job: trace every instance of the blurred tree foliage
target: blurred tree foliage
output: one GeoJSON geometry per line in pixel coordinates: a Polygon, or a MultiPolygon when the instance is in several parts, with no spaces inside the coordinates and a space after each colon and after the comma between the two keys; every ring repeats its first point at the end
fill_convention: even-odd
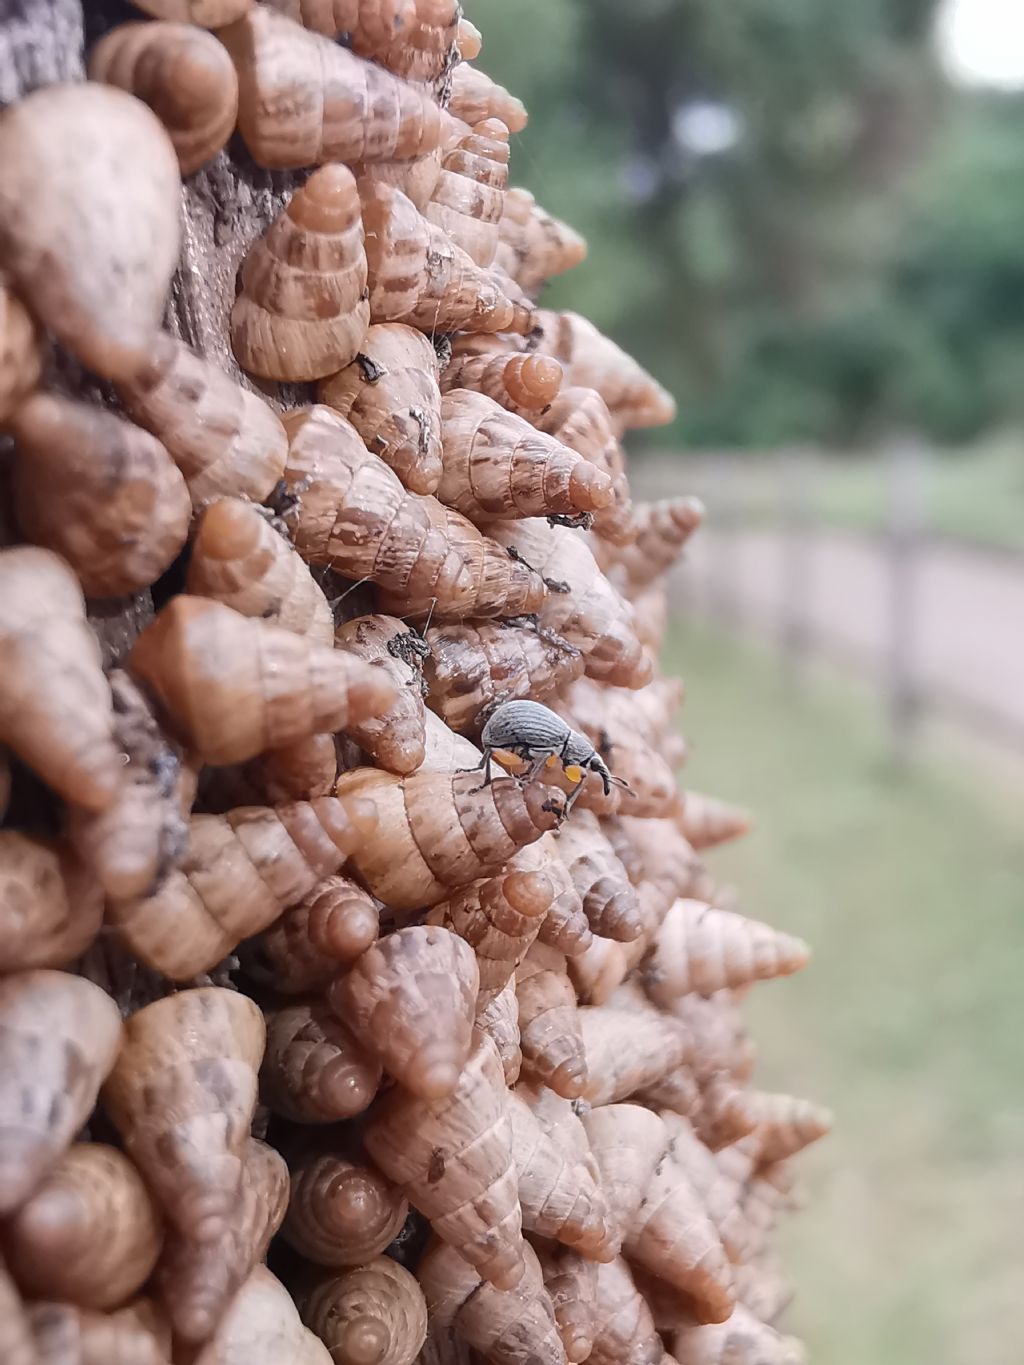
{"type": "Polygon", "coordinates": [[[692,443],[771,444],[785,440],[859,440],[894,423],[918,425],[937,440],[959,440],[1024,406],[1024,145],[1019,98],[954,94],[936,72],[929,39],[937,0],[594,0],[464,0],[485,38],[480,65],[524,99],[532,119],[515,146],[512,178],[585,233],[591,248],[587,265],[550,287],[544,301],[584,310],[646,363],[681,400],[677,435],[692,443]]]}

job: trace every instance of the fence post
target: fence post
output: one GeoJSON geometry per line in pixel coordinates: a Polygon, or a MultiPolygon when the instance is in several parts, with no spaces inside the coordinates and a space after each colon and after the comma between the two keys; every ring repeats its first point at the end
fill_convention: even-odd
{"type": "Polygon", "coordinates": [[[893,441],[887,451],[887,504],[888,636],[885,664],[885,687],[890,750],[894,765],[901,770],[908,767],[920,723],[922,698],[915,667],[917,608],[916,588],[917,562],[923,532],[925,449],[916,438],[903,437],[893,441]]]}
{"type": "Polygon", "coordinates": [[[781,557],[781,590],[779,624],[779,643],[784,674],[788,685],[795,689],[802,683],[811,643],[811,630],[807,610],[811,583],[812,460],[810,452],[799,447],[782,451],[779,484],[780,495],[781,557]]]}
{"type": "Polygon", "coordinates": [[[712,457],[708,473],[708,534],[707,547],[709,573],[707,599],[711,615],[724,627],[735,630],[740,623],[741,612],[736,587],[736,552],[734,537],[738,515],[738,483],[735,456],[724,452],[712,457]]]}

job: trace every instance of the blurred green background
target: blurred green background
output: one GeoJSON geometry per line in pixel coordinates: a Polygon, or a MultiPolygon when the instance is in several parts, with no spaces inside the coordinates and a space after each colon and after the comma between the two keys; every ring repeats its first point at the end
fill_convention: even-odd
{"type": "MultiPolygon", "coordinates": [[[[531,123],[513,142],[512,178],[588,237],[588,262],[548,288],[543,302],[581,310],[630,350],[680,399],[676,425],[630,439],[637,484],[648,497],[697,488],[698,461],[687,450],[729,451],[743,490],[707,479],[708,529],[741,504],[749,534],[783,538],[776,450],[794,445],[811,451],[815,533],[825,550],[878,542],[882,583],[892,481],[877,452],[908,431],[927,447],[917,509],[925,541],[956,553],[921,561],[921,574],[986,571],[989,638],[981,672],[1001,670],[1020,737],[1024,700],[1024,568],[1024,12],[1004,0],[904,0],[465,0],[485,39],[480,65],[525,100],[531,123]],[[954,8],[988,56],[1018,69],[1004,87],[950,80],[935,33],[954,8]]],[[[825,665],[808,669],[801,688],[745,622],[690,610],[681,590],[664,666],[686,680],[687,784],[750,805],[757,819],[748,839],[711,854],[713,868],[738,886],[744,909],[810,939],[817,955],[806,974],[754,990],[749,1008],[761,1056],[759,1082],[817,1098],[836,1110],[836,1133],[803,1160],[811,1199],[783,1234],[787,1264],[799,1291],[789,1321],[822,1365],[1019,1365],[1024,1356],[1024,1003],[1024,748],[940,734],[897,772],[878,683],[825,665]]],[[[965,624],[932,602],[935,668],[957,660],[965,624]]],[[[722,538],[698,569],[722,572],[744,545],[722,538]]]]}
{"type": "Polygon", "coordinates": [[[468,0],[467,11],[487,37],[481,65],[524,100],[532,119],[515,144],[514,179],[584,233],[591,247],[587,266],[549,290],[553,307],[570,302],[633,352],[678,395],[681,412],[674,435],[686,443],[761,446],[788,440],[863,441],[894,423],[915,425],[940,444],[961,444],[1024,411],[1024,146],[1021,93],[955,88],[941,77],[932,40],[938,0],[520,0],[468,0]]]}

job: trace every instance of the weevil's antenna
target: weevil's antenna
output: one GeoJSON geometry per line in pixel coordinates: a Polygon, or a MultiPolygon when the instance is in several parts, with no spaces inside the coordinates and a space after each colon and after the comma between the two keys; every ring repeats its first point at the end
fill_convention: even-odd
{"type": "Polygon", "coordinates": [[[433,612],[439,600],[437,596],[433,596],[431,601],[427,619],[419,633],[425,638],[426,632],[429,628],[433,612]]]}
{"type": "Polygon", "coordinates": [[[430,605],[427,618],[422,627],[418,626],[415,622],[409,621],[408,615],[399,617],[400,620],[407,622],[412,630],[416,631],[421,637],[425,639],[425,634],[430,625],[434,609],[436,608],[439,599],[436,595],[430,599],[430,605]]]}

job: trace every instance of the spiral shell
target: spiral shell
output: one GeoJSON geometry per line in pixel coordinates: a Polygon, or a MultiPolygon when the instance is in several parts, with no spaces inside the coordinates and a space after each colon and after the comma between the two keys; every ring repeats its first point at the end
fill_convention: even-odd
{"type": "Polygon", "coordinates": [[[519,187],[507,190],[504,199],[504,211],[499,227],[500,240],[496,260],[527,292],[534,294],[550,278],[575,267],[586,258],[587,243],[581,235],[538,205],[530,192],[519,187]]]}
{"type": "Polygon", "coordinates": [[[235,1292],[266,1253],[269,1242],[280,1225],[288,1205],[289,1174],[284,1159],[275,1149],[251,1137],[244,1151],[240,1187],[223,1234],[217,1240],[201,1242],[174,1232],[170,1235],[157,1272],[157,1282],[176,1334],[186,1341],[195,1342],[207,1339],[216,1327],[235,1292]]]}
{"type": "MultiPolygon", "coordinates": [[[[170,1336],[160,1315],[149,1301],[140,1299],[111,1314],[76,1307],[71,1304],[43,1300],[32,1303],[28,1309],[36,1349],[27,1365],[126,1365],[165,1365],[169,1358],[170,1336]]],[[[6,1365],[10,1357],[4,1356],[6,1365]]]]}
{"type": "Polygon", "coordinates": [[[515,1289],[525,1269],[517,1175],[512,1154],[512,1133],[503,1068],[497,1049],[488,1036],[478,1034],[474,1051],[453,1094],[440,1101],[422,1101],[396,1086],[377,1105],[364,1134],[365,1147],[378,1167],[403,1189],[412,1204],[431,1221],[435,1231],[497,1288],[515,1289]]]}
{"type": "Polygon", "coordinates": [[[266,0],[270,7],[306,28],[331,39],[345,35],[352,50],[363,56],[368,56],[379,50],[385,50],[396,38],[406,33],[416,20],[416,0],[266,0]]]}
{"type": "Polygon", "coordinates": [[[385,461],[413,493],[434,493],[441,478],[441,397],[437,380],[437,357],[429,338],[420,331],[402,324],[372,324],[353,363],[319,383],[318,399],[348,419],[369,449],[385,461]]]}
{"type": "Polygon", "coordinates": [[[457,30],[457,44],[461,61],[474,61],[479,55],[482,48],[482,36],[478,28],[464,16],[459,23],[457,30]]]}
{"type": "Polygon", "coordinates": [[[93,1108],[100,1085],[113,1064],[122,1036],[120,1014],[112,998],[89,980],[59,971],[39,970],[20,973],[0,981],[0,1213],[5,1217],[21,1205],[64,1151],[93,1108]]]}
{"type": "Polygon", "coordinates": [[[318,33],[311,32],[272,10],[257,6],[238,22],[218,33],[233,58],[239,78],[239,130],[254,160],[264,167],[286,169],[337,161],[348,162],[411,159],[437,148],[451,122],[426,92],[365,61],[318,33]]]}
{"type": "MultiPolygon", "coordinates": [[[[558,395],[562,380],[562,367],[554,358],[540,354],[475,353],[456,350],[449,365],[442,375],[441,386],[444,394],[456,388],[469,389],[485,395],[511,412],[526,417],[542,430],[549,430],[542,423],[542,415],[558,395]]],[[[572,446],[571,442],[562,440],[562,444],[572,446]]]]}
{"type": "Polygon", "coordinates": [[[438,80],[446,69],[457,35],[461,11],[458,0],[415,0],[413,20],[399,31],[393,29],[385,42],[372,41],[368,32],[357,30],[352,34],[352,48],[360,55],[375,60],[391,71],[411,81],[428,83],[438,80]]]}
{"type": "Polygon", "coordinates": [[[38,967],[64,966],[83,953],[100,929],[103,913],[103,892],[97,881],[68,848],[53,840],[14,830],[1,830],[0,835],[0,974],[38,967]]]}
{"type": "Polygon", "coordinates": [[[462,248],[478,266],[487,267],[494,261],[498,246],[509,160],[508,129],[499,119],[483,120],[468,131],[443,155],[441,173],[424,213],[429,220],[446,231],[453,242],[462,248]]]}
{"type": "Polygon", "coordinates": [[[22,545],[0,552],[0,648],[5,666],[0,672],[0,738],[65,799],[92,812],[108,809],[123,791],[124,777],[120,750],[113,737],[114,720],[110,689],[103,672],[99,645],[87,619],[80,583],[66,563],[51,551],[22,545]]]}
{"type": "Polygon", "coordinates": [[[166,22],[124,23],[107,34],[92,52],[89,64],[90,79],[121,87],[149,106],[164,124],[177,155],[182,176],[188,176],[210,160],[226,145],[234,127],[238,108],[238,81],[231,59],[213,35],[191,25],[166,22]]]}
{"type": "Polygon", "coordinates": [[[528,122],[527,111],[520,100],[480,70],[465,62],[460,62],[452,72],[452,84],[449,111],[453,116],[472,126],[483,119],[498,118],[506,125],[511,133],[521,132],[528,122]]]}
{"type": "Polygon", "coordinates": [[[270,1108],[291,1121],[305,1124],[328,1123],[350,1118],[368,1108],[375,1095],[382,1075],[380,1065],[363,1050],[347,1028],[325,1007],[318,1004],[299,1004],[269,1013],[267,1047],[261,1078],[264,1097],[270,1108]]]}
{"type": "Polygon", "coordinates": [[[330,565],[352,579],[368,577],[401,596],[418,590],[467,615],[473,602],[473,581],[464,559],[443,529],[434,524],[434,513],[441,509],[431,500],[408,495],[388,466],[367,450],[350,424],[326,407],[320,406],[287,414],[291,442],[285,479],[300,495],[294,526],[295,547],[309,563],[330,565]]]}
{"type": "Polygon", "coordinates": [[[154,18],[187,23],[213,29],[232,23],[248,11],[254,0],[133,0],[135,7],[154,18]]]}
{"type": "Polygon", "coordinates": [[[423,156],[411,160],[358,163],[352,167],[358,179],[389,185],[405,194],[418,210],[423,211],[430,201],[441,174],[442,148],[439,146],[423,156]]]}
{"type": "Polygon", "coordinates": [[[386,1257],[379,1257],[365,1265],[321,1278],[299,1302],[305,1324],[322,1339],[330,1352],[335,1365],[413,1365],[427,1334],[427,1309],[420,1286],[411,1273],[386,1257]]]}
{"type": "Polygon", "coordinates": [[[338,974],[342,963],[354,961],[376,939],[378,930],[378,910],[374,899],[344,876],[327,876],[304,898],[291,907],[249,945],[254,956],[245,963],[250,971],[272,981],[275,991],[282,995],[301,995],[324,990],[338,974]]]}
{"type": "Polygon", "coordinates": [[[470,1053],[479,975],[475,953],[461,937],[438,925],[413,925],[389,934],[370,947],[328,991],[329,1004],[369,1053],[378,1056],[386,1070],[406,1089],[427,1099],[438,1099],[452,1092],[470,1053]]]}
{"type": "Polygon", "coordinates": [[[425,743],[422,683],[422,640],[400,619],[382,615],[355,618],[338,629],[335,636],[335,646],[355,655],[383,672],[396,685],[396,698],[387,711],[363,721],[349,731],[350,737],[381,767],[402,776],[415,771],[423,764],[425,743]]]}
{"type": "Polygon", "coordinates": [[[156,116],[132,95],[104,85],[83,83],[40,88],[0,113],[0,263],[35,316],[90,369],[107,379],[126,380],[145,362],[160,325],[169,284],[178,262],[180,174],[173,146],[156,116]]]}
{"type": "MultiPolygon", "coordinates": [[[[566,1357],[559,1336],[551,1300],[545,1290],[536,1253],[528,1244],[524,1250],[525,1272],[513,1290],[504,1292],[483,1280],[478,1271],[451,1247],[437,1241],[429,1247],[417,1270],[427,1303],[434,1334],[450,1334],[473,1348],[470,1358],[498,1362],[543,1362],[547,1365],[565,1365],[566,1357]]],[[[638,1365],[633,1357],[623,1356],[619,1365],[638,1365]]]]}
{"type": "Polygon", "coordinates": [[[125,1302],[148,1278],[156,1262],[162,1239],[160,1218],[134,1165],[117,1149],[96,1143],[79,1143],[71,1147],[8,1225],[5,1244],[10,1265],[22,1286],[35,1295],[68,1300],[86,1308],[111,1309],[125,1302]]]}
{"type": "Polygon", "coordinates": [[[123,1138],[125,1149],[138,1166],[171,1223],[185,1236],[213,1242],[228,1229],[242,1180],[242,1163],[257,1095],[257,1070],[264,1048],[266,1033],[263,1015],[254,1003],[229,988],[206,987],[170,995],[137,1011],[125,1024],[123,1045],[102,1093],[104,1107],[123,1138]]]}
{"type": "Polygon", "coordinates": [[[323,1266],[359,1265],[382,1253],[399,1232],[408,1213],[408,1203],[400,1191],[372,1167],[346,1158],[333,1151],[316,1151],[304,1154],[292,1169],[289,1206],[281,1234],[303,1257],[323,1266]]]}
{"type": "Polygon", "coordinates": [[[231,313],[231,343],[241,366],[260,377],[284,381],[309,381],[333,373],[353,360],[369,326],[370,307],[366,294],[367,269],[359,201],[353,175],[344,165],[329,165],[314,173],[246,258],[241,271],[241,291],[231,313]]]}
{"type": "Polygon", "coordinates": [[[617,436],[631,428],[659,426],[674,421],[677,406],[671,395],[633,358],[586,319],[577,313],[538,310],[534,317],[535,331],[532,340],[542,349],[555,356],[563,364],[568,385],[595,389],[605,401],[616,425],[617,436]]]}
{"type": "Polygon", "coordinates": [[[40,393],[21,406],[13,422],[19,456],[15,469],[15,500],[18,521],[27,538],[61,554],[75,570],[88,597],[115,597],[138,591],[152,584],[170,565],[185,544],[192,508],[184,478],[160,442],[148,433],[102,409],[40,393]]]}
{"type": "Polygon", "coordinates": [[[241,498],[221,498],[206,508],[196,532],[186,581],[188,593],[217,599],[243,616],[261,618],[322,645],[334,645],[334,620],[326,598],[300,557],[257,508],[241,498]]]}
{"type": "Polygon", "coordinates": [[[338,871],[356,841],[364,837],[376,814],[370,804],[326,797],[274,806],[245,806],[222,815],[195,814],[190,819],[188,852],[182,868],[173,870],[153,894],[134,900],[108,903],[108,920],[135,957],[175,980],[185,980],[211,968],[243,940],[267,928],[286,907],[314,890],[324,877],[338,871]]]}
{"type": "Polygon", "coordinates": [[[443,474],[436,494],[440,500],[481,524],[494,519],[542,517],[593,512],[610,504],[613,488],[609,476],[565,446],[537,431],[531,424],[481,394],[457,388],[446,394],[442,402],[443,474]]]}
{"type": "Polygon", "coordinates": [[[119,395],[136,422],[161,439],[184,475],[195,507],[200,507],[225,493],[262,501],[272,492],[284,469],[288,442],[281,421],[264,401],[229,378],[217,365],[198,356],[182,343],[164,333],[154,340],[145,365],[129,382],[119,386],[119,395]]]}
{"type": "Polygon", "coordinates": [[[438,331],[529,332],[535,309],[519,298],[516,285],[508,282],[513,294],[507,293],[505,280],[493,271],[481,268],[440,229],[419,213],[409,199],[397,189],[380,182],[363,181],[360,186],[365,233],[372,321],[403,321],[432,335],[438,331]]]}

